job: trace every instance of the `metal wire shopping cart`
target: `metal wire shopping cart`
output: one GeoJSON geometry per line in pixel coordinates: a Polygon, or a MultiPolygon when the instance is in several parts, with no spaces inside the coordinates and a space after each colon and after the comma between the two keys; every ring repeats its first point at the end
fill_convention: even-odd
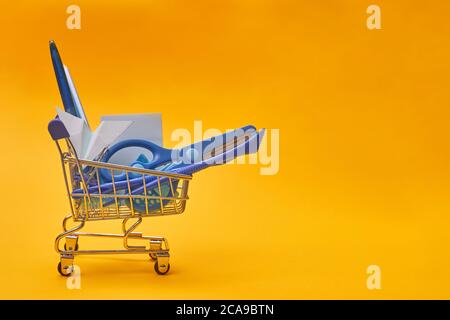
{"type": "Polygon", "coordinates": [[[188,186],[192,176],[144,169],[95,161],[91,161],[79,159],[64,124],[60,120],[56,119],[50,122],[48,128],[50,134],[55,142],[60,153],[66,187],[72,213],[63,218],[63,232],[56,237],[55,244],[55,249],[60,256],[60,262],[57,267],[61,275],[68,276],[73,272],[74,258],[79,255],[112,254],[147,254],[155,261],[154,268],[158,274],[165,274],[170,270],[169,257],[169,246],[166,238],[158,236],[146,236],[141,233],[134,231],[142,221],[143,218],[179,214],[184,212],[188,198],[188,186]],[[118,238],[123,240],[123,248],[115,250],[79,250],[78,241],[80,237],[99,237],[118,238]],[[122,219],[122,233],[116,234],[79,232],[88,221],[122,219]],[[99,175],[100,170],[107,170],[113,179],[110,183],[102,183],[99,175]],[[143,246],[132,246],[127,242],[131,239],[145,240],[147,244],[143,246]],[[125,173],[126,179],[122,181],[114,181],[114,176],[118,172],[125,173]],[[68,229],[67,223],[71,219],[79,225],[68,229]],[[137,219],[132,225],[127,228],[127,222],[131,219],[137,219]],[[65,240],[64,249],[59,248],[61,240],[65,240]]]}

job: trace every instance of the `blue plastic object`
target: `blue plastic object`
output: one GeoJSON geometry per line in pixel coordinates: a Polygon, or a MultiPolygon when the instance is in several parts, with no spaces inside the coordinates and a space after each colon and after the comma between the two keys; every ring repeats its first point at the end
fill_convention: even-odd
{"type": "Polygon", "coordinates": [[[80,117],[80,115],[76,109],[72,94],[70,90],[69,84],[64,70],[64,66],[55,43],[54,41],[50,41],[50,51],[52,62],[60,93],[63,103],[65,111],[77,117],[80,117]]]}
{"type": "Polygon", "coordinates": [[[53,140],[58,140],[71,137],[70,136],[70,135],[66,128],[62,122],[62,121],[58,119],[53,119],[55,120],[50,121],[48,125],[48,130],[53,140]]]}
{"type": "MultiPolygon", "coordinates": [[[[190,175],[212,166],[223,164],[230,161],[240,155],[253,153],[258,151],[260,144],[265,133],[264,128],[258,132],[254,132],[245,142],[211,158],[190,164],[183,163],[179,163],[171,167],[164,168],[160,171],[190,175]],[[255,146],[254,150],[251,146],[255,146]]],[[[148,195],[159,196],[159,190],[157,177],[153,176],[145,176],[144,180],[140,174],[138,177],[130,179],[131,195],[138,195],[144,194],[144,190],[147,190],[148,195]]],[[[87,191],[91,194],[99,194],[99,188],[102,194],[107,194],[112,193],[114,189],[124,195],[129,195],[128,186],[127,181],[119,181],[115,180],[114,184],[111,182],[103,183],[99,186],[95,185],[89,187],[87,191]]],[[[163,197],[173,197],[168,178],[160,178],[161,192],[163,197]]],[[[133,199],[133,208],[138,212],[146,212],[145,200],[137,199],[133,199]]],[[[148,204],[148,211],[160,209],[161,204],[159,200],[148,204]]],[[[75,198],[83,196],[83,189],[78,189],[73,191],[72,196],[75,198]]],[[[108,199],[103,202],[104,207],[114,204],[115,199],[108,199]]],[[[178,181],[177,179],[172,178],[173,190],[177,190],[178,181]]],[[[130,200],[125,198],[125,205],[131,206],[130,200]]],[[[162,202],[163,206],[169,201],[164,199],[162,202]]]]}
{"type": "MultiPolygon", "coordinates": [[[[132,163],[128,166],[149,169],[153,169],[157,168],[158,170],[167,171],[178,167],[180,163],[185,164],[192,164],[204,160],[202,154],[206,151],[223,146],[225,151],[226,144],[230,142],[230,138],[237,138],[250,135],[256,132],[256,127],[249,125],[230,132],[201,141],[179,149],[167,149],[159,146],[149,141],[137,139],[124,140],[114,145],[107,150],[101,161],[108,163],[112,156],[123,149],[134,147],[139,147],[147,150],[151,152],[153,156],[151,162],[142,154],[132,163]]],[[[101,169],[100,172],[102,182],[111,182],[112,178],[109,170],[101,169]]],[[[126,179],[126,173],[121,173],[113,176],[115,181],[122,181],[126,179]]],[[[130,173],[129,178],[134,178],[138,176],[130,173]]]]}

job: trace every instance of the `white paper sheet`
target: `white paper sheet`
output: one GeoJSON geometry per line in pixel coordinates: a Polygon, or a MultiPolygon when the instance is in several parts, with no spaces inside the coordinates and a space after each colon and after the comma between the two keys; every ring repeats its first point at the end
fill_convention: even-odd
{"type": "Polygon", "coordinates": [[[71,76],[70,73],[69,69],[64,65],[64,69],[65,73],[68,83],[73,99],[76,108],[78,112],[81,117],[86,123],[87,126],[90,130],[90,127],[86,116],[80,100],[75,86],[71,76]]]}
{"type": "MultiPolygon", "coordinates": [[[[136,114],[114,115],[101,116],[102,122],[113,121],[130,121],[133,123],[113,142],[115,143],[130,139],[140,139],[152,142],[162,147],[162,124],[161,113],[150,113],[146,114],[136,114]]],[[[118,164],[128,165],[133,162],[142,154],[146,156],[150,161],[153,157],[150,151],[135,147],[129,147],[118,152],[111,158],[110,162],[118,164]]]]}
{"type": "Polygon", "coordinates": [[[86,122],[82,119],[74,116],[58,108],[57,111],[59,118],[64,124],[70,135],[70,138],[79,158],[83,159],[92,160],[96,159],[102,150],[115,142],[120,135],[125,132],[132,123],[132,121],[105,121],[101,123],[97,129],[93,132],[89,129],[86,122]]]}

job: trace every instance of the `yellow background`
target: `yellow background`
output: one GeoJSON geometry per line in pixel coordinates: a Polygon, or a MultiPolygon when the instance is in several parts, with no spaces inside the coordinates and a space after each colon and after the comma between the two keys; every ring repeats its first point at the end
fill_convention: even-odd
{"type": "MultiPolygon", "coordinates": [[[[1,175],[0,298],[178,298],[284,298],[291,299],[314,298],[450,298],[450,202],[449,140],[450,66],[450,1],[375,1],[381,7],[382,31],[366,29],[366,9],[373,1],[340,0],[328,1],[243,0],[199,1],[154,0],[150,1],[76,1],[82,10],[82,30],[68,30],[65,25],[67,1],[17,1],[1,5],[0,34],[1,175]],[[82,290],[68,290],[56,270],[59,257],[53,250],[53,242],[68,209],[58,155],[45,127],[61,104],[47,45],[51,38],[58,44],[63,60],[70,68],[91,125],[96,125],[103,114],[163,112],[164,144],[171,148],[170,133],[177,128],[193,128],[193,120],[203,120],[204,127],[224,129],[247,125],[280,129],[280,172],[274,176],[260,176],[258,165],[223,166],[195,174],[186,213],[180,216],[146,220],[140,231],[168,236],[172,249],[171,273],[163,277],[155,275],[152,264],[143,255],[80,257],[75,261],[82,269],[82,290]],[[374,263],[382,267],[382,289],[371,291],[366,288],[366,267],[374,263]]],[[[92,223],[90,230],[117,231],[120,222],[92,223]]],[[[81,238],[81,248],[103,244],[81,238]]]]}

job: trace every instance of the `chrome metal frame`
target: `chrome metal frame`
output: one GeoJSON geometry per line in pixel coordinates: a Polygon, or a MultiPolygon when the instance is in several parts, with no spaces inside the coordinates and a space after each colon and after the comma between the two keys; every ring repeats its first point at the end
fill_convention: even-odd
{"type": "Polygon", "coordinates": [[[55,141],[60,154],[67,194],[72,212],[63,219],[63,232],[56,237],[55,244],[55,250],[60,256],[59,272],[67,277],[73,270],[74,257],[81,255],[114,254],[148,254],[155,262],[155,271],[159,274],[165,274],[170,270],[169,257],[169,245],[166,237],[156,236],[146,236],[139,232],[134,231],[141,223],[143,218],[179,214],[184,212],[188,198],[188,186],[192,176],[137,168],[114,164],[79,159],[70,139],[66,138],[66,146],[63,151],[63,146],[57,139],[55,141]],[[78,250],[78,243],[79,237],[96,237],[123,238],[123,248],[115,250],[78,250]],[[115,234],[105,233],[93,233],[79,232],[88,221],[122,219],[122,233],[115,234]],[[110,171],[112,178],[112,192],[105,193],[100,186],[99,169],[105,169],[110,171]],[[114,176],[117,171],[125,172],[128,190],[123,194],[119,193],[114,182],[114,176]],[[129,177],[132,173],[143,177],[143,194],[133,194],[129,177]],[[146,188],[146,181],[150,176],[157,180],[156,196],[146,188]],[[148,246],[135,246],[128,243],[129,238],[148,241],[148,246]],[[134,206],[135,201],[145,201],[145,212],[138,211],[134,206]],[[66,223],[70,220],[80,223],[69,229],[66,223]],[[164,196],[162,190],[162,183],[171,191],[164,196]],[[98,192],[89,192],[89,187],[98,186],[98,192]],[[127,228],[127,222],[133,218],[137,220],[127,228]],[[114,200],[113,205],[104,205],[106,200],[114,200]],[[60,241],[65,239],[64,250],[60,249],[60,241]],[[74,195],[73,190],[83,191],[74,195]],[[148,206],[157,204],[155,209],[148,206]]]}

